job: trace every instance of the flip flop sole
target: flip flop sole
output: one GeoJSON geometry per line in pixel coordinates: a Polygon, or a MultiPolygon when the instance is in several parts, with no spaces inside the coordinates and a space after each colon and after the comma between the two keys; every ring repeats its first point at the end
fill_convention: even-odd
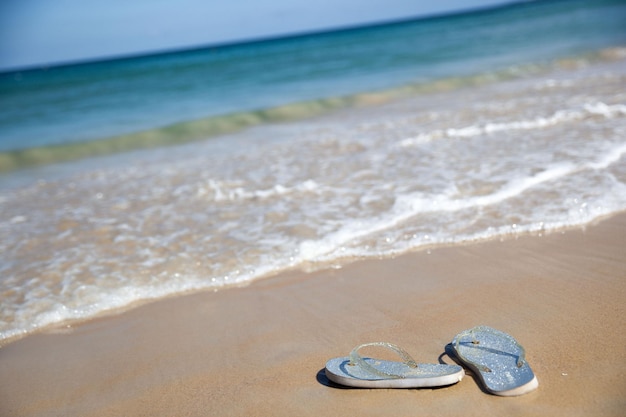
{"type": "Polygon", "coordinates": [[[359,367],[351,364],[350,357],[342,357],[329,360],[326,365],[325,372],[328,379],[333,382],[345,386],[361,388],[411,388],[434,387],[450,385],[458,382],[464,377],[464,371],[462,367],[457,365],[433,364],[418,364],[417,368],[412,368],[401,362],[389,361],[367,358],[363,358],[368,364],[381,371],[400,376],[398,377],[381,377],[374,375],[359,367]]]}
{"type": "Polygon", "coordinates": [[[538,386],[538,381],[525,358],[524,348],[511,336],[498,330],[485,326],[479,326],[463,332],[456,336],[451,345],[455,355],[462,363],[470,368],[480,379],[487,392],[501,396],[519,396],[535,390],[538,386]]]}

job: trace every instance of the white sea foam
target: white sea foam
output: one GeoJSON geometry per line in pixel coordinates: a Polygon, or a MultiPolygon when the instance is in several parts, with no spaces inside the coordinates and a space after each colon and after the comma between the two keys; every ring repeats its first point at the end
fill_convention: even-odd
{"type": "MultiPolygon", "coordinates": [[[[392,209],[376,218],[371,218],[366,221],[348,221],[338,230],[319,240],[308,240],[301,243],[298,251],[299,261],[328,260],[334,256],[343,257],[347,252],[339,250],[349,243],[379,232],[397,227],[408,220],[426,214],[437,214],[472,209],[479,209],[486,206],[496,206],[505,201],[520,197],[529,190],[552,182],[557,183],[561,179],[589,169],[604,169],[619,161],[626,151],[626,143],[612,148],[595,160],[577,165],[572,163],[555,164],[532,176],[512,179],[496,191],[488,195],[465,198],[456,198],[454,189],[445,190],[438,194],[411,193],[397,196],[392,209]]],[[[559,228],[587,222],[616,210],[624,209],[626,202],[626,186],[620,184],[610,191],[617,198],[601,198],[602,203],[597,203],[594,210],[586,210],[585,216],[580,216],[580,207],[570,208],[570,215],[561,221],[551,221],[546,224],[544,215],[537,213],[539,219],[544,219],[540,222],[534,222],[514,228],[517,233],[537,230],[540,223],[540,229],[559,228]]],[[[511,226],[507,225],[473,234],[441,237],[440,242],[455,242],[491,238],[511,232],[511,226]]],[[[427,242],[414,242],[403,250],[413,249],[421,245],[438,243],[429,238],[427,242]]],[[[350,254],[358,257],[358,251],[351,250],[350,254]]],[[[394,254],[403,251],[394,249],[394,254]]]]}
{"type": "Polygon", "coordinates": [[[586,111],[591,114],[595,114],[603,116],[607,118],[611,118],[616,117],[620,115],[626,115],[626,105],[621,104],[611,105],[607,105],[601,102],[586,104],[584,107],[586,111]]]}
{"type": "Polygon", "coordinates": [[[516,121],[501,123],[487,123],[483,125],[473,125],[460,128],[449,128],[445,130],[436,130],[426,133],[422,133],[414,137],[404,139],[397,144],[403,147],[413,146],[426,143],[432,140],[444,138],[467,138],[482,135],[515,130],[523,130],[542,129],[564,123],[580,120],[590,115],[598,115],[607,118],[613,118],[622,115],[626,115],[626,105],[621,104],[611,105],[607,105],[601,102],[585,104],[582,109],[563,110],[559,110],[547,117],[537,117],[533,119],[516,121]]]}
{"type": "Polygon", "coordinates": [[[548,233],[559,228],[581,225],[626,208],[626,140],[626,105],[611,104],[621,77],[587,77],[588,69],[570,76],[577,81],[544,91],[538,99],[536,87],[543,79],[496,84],[497,94],[485,87],[462,90],[467,99],[461,104],[456,93],[439,95],[436,102],[428,94],[380,108],[355,109],[312,121],[263,127],[202,144],[137,155],[140,160],[92,167],[87,164],[65,177],[0,191],[0,276],[0,339],[12,338],[60,323],[92,317],[148,299],[155,299],[181,292],[243,284],[293,267],[325,267],[342,265],[346,258],[385,257],[416,249],[532,232],[548,233]]]}
{"type": "Polygon", "coordinates": [[[597,170],[605,169],[616,163],[620,161],[626,152],[626,143],[613,148],[606,152],[604,156],[600,159],[594,162],[590,162],[584,165],[592,169],[597,170]]]}
{"type": "Polygon", "coordinates": [[[196,196],[202,198],[206,196],[211,196],[213,201],[218,202],[257,199],[264,199],[283,195],[294,192],[301,192],[314,191],[319,187],[314,181],[309,179],[293,187],[288,187],[278,184],[268,189],[254,190],[246,190],[245,188],[231,184],[214,180],[209,180],[207,184],[199,186],[196,192],[196,196]]]}

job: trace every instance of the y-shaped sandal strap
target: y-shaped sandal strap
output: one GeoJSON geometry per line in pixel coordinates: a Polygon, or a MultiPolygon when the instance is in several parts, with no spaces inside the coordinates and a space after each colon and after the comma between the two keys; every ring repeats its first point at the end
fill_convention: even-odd
{"type": "Polygon", "coordinates": [[[526,363],[525,356],[525,350],[522,345],[517,342],[512,336],[487,326],[478,326],[460,333],[456,339],[455,349],[457,353],[464,361],[472,364],[482,371],[485,372],[492,372],[492,370],[486,366],[472,361],[465,357],[460,353],[459,346],[461,338],[465,336],[470,336],[472,345],[480,346],[480,341],[475,337],[475,333],[479,331],[507,340],[517,347],[520,353],[517,358],[516,364],[519,369],[526,363]]]}
{"type": "Polygon", "coordinates": [[[412,357],[405,351],[401,348],[393,344],[385,342],[374,342],[360,345],[353,349],[350,354],[350,365],[355,365],[368,372],[374,375],[385,378],[403,378],[406,376],[383,371],[376,368],[367,362],[359,355],[358,351],[364,347],[375,346],[384,347],[392,350],[402,358],[404,364],[412,368],[417,368],[418,365],[412,357]]]}

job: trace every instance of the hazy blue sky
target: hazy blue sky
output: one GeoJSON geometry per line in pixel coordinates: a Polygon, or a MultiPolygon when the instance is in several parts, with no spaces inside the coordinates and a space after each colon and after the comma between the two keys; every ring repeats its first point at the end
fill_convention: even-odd
{"type": "Polygon", "coordinates": [[[0,0],[0,68],[8,68],[89,59],[227,42],[405,18],[429,15],[506,3],[504,0],[0,0]]]}

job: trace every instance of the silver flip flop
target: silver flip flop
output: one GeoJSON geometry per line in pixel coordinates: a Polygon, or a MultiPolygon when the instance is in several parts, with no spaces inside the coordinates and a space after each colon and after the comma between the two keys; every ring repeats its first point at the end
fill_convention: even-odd
{"type": "Polygon", "coordinates": [[[487,326],[478,326],[460,333],[452,341],[451,346],[459,360],[473,370],[480,379],[488,392],[501,396],[516,396],[525,394],[534,390],[538,387],[538,381],[525,358],[525,350],[513,337],[506,333],[487,326]]]}
{"type": "Polygon", "coordinates": [[[464,371],[462,367],[457,365],[435,364],[417,364],[407,352],[394,344],[383,342],[375,342],[360,345],[354,348],[348,357],[341,357],[332,359],[327,362],[325,370],[327,378],[331,381],[344,386],[364,388],[408,388],[431,387],[450,385],[458,382],[464,377],[464,371]],[[377,346],[390,349],[397,353],[403,360],[402,362],[391,361],[362,357],[358,352],[362,347],[377,346]]]}

